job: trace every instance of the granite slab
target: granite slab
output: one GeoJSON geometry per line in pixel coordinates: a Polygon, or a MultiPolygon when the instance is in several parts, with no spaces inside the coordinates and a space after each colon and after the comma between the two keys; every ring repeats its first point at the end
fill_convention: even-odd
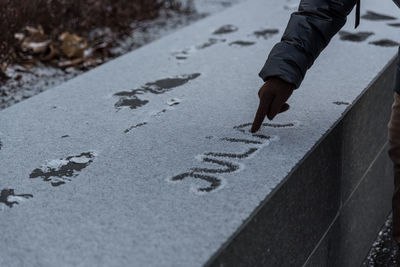
{"type": "MultiPolygon", "coordinates": [[[[291,110],[264,124],[257,136],[247,132],[258,105],[257,92],[262,83],[258,73],[272,47],[280,38],[293,9],[288,8],[293,2],[249,0],[211,16],[112,61],[63,84],[0,112],[0,229],[0,266],[202,266],[254,215],[259,206],[284,182],[288,175],[331,128],[391,59],[396,55],[398,47],[390,46],[388,42],[368,43],[385,39],[400,42],[397,28],[380,21],[363,19],[357,31],[353,31],[354,23],[351,19],[343,29],[349,32],[369,31],[374,33],[365,41],[347,41],[335,35],[330,45],[319,57],[302,84],[290,100],[291,110]]],[[[362,7],[362,15],[369,9],[399,18],[400,14],[393,4],[365,0],[362,7]]]]}

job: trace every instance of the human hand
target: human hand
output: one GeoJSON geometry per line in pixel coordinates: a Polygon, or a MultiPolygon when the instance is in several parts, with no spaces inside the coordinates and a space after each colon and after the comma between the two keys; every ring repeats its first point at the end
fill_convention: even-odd
{"type": "Polygon", "coordinates": [[[260,89],[258,93],[259,98],[260,102],[254,121],[252,125],[251,132],[253,133],[259,130],[266,115],[270,121],[279,113],[287,111],[291,107],[286,102],[289,98],[293,92],[295,88],[294,84],[289,83],[280,78],[276,77],[270,77],[264,84],[260,89]]]}

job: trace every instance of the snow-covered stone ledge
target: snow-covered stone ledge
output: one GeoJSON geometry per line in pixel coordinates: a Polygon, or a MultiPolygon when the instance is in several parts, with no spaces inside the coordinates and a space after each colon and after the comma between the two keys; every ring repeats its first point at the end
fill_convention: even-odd
{"type": "MultiPolygon", "coordinates": [[[[397,48],[384,38],[399,42],[398,29],[384,21],[363,19],[356,32],[351,19],[316,61],[303,83],[290,100],[291,110],[270,123],[266,121],[261,131],[252,136],[248,131],[258,103],[257,92],[262,83],[257,75],[273,45],[280,39],[295,2],[249,0],[198,22],[39,95],[0,112],[0,206],[0,266],[279,266],[322,266],[335,262],[339,266],[354,266],[360,263],[389,211],[392,186],[391,167],[386,152],[386,127],[393,96],[392,88],[397,48]]],[[[393,4],[364,0],[362,14],[370,10],[392,16],[399,16],[393,4]]]]}

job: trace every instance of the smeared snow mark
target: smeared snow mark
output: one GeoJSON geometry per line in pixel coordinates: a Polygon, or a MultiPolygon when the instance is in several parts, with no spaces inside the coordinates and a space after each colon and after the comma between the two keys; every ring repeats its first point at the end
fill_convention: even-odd
{"type": "Polygon", "coordinates": [[[341,31],[339,32],[340,38],[340,40],[356,42],[361,42],[366,40],[369,36],[374,35],[374,33],[372,32],[364,32],[352,33],[345,31],[341,31]]]}
{"type": "Polygon", "coordinates": [[[195,52],[196,52],[197,49],[194,47],[188,47],[190,48],[186,48],[183,50],[170,53],[172,54],[170,55],[175,56],[175,58],[182,61],[188,59],[189,55],[195,52]]]}
{"type": "Polygon", "coordinates": [[[143,126],[147,124],[147,122],[143,122],[132,126],[125,130],[124,129],[124,133],[127,133],[133,129],[136,128],[143,126]]]}
{"type": "Polygon", "coordinates": [[[227,40],[225,39],[209,38],[208,41],[200,45],[197,45],[196,48],[197,49],[199,50],[207,48],[220,42],[224,42],[227,40]]]}
{"type": "Polygon", "coordinates": [[[172,106],[180,104],[182,100],[178,98],[172,98],[168,100],[167,103],[169,106],[172,106]]]}
{"type": "Polygon", "coordinates": [[[392,27],[400,27],[400,23],[388,23],[387,25],[391,26],[392,27]]]}
{"type": "Polygon", "coordinates": [[[92,163],[94,158],[98,155],[94,152],[86,152],[76,156],[70,156],[64,159],[48,160],[46,164],[32,171],[29,178],[42,178],[45,182],[50,182],[52,186],[58,186],[63,184],[67,181],[71,181],[71,177],[77,177],[81,171],[92,163]]]}
{"type": "Polygon", "coordinates": [[[340,105],[350,105],[350,103],[341,101],[335,101],[337,102],[333,102],[333,104],[340,105]]]}
{"type": "Polygon", "coordinates": [[[136,96],[147,93],[158,94],[162,94],[166,92],[170,91],[175,88],[183,85],[190,81],[195,79],[201,75],[200,73],[195,73],[189,74],[180,75],[168,78],[161,79],[154,82],[149,82],[137,89],[134,89],[130,91],[122,91],[114,94],[114,96],[118,96],[120,99],[115,103],[115,107],[118,109],[125,107],[129,107],[131,109],[135,109],[142,106],[146,105],[149,101],[140,99],[136,96]]]}
{"type": "Polygon", "coordinates": [[[185,60],[189,57],[185,56],[176,56],[176,59],[181,60],[185,60]]]}
{"type": "Polygon", "coordinates": [[[237,41],[236,41],[229,43],[229,46],[238,46],[242,47],[254,45],[256,43],[251,41],[245,41],[239,40],[237,41]]]}
{"type": "Polygon", "coordinates": [[[0,202],[10,208],[14,207],[12,206],[33,197],[33,195],[29,194],[15,194],[14,189],[2,189],[0,193],[0,202]]]}
{"type": "Polygon", "coordinates": [[[148,117],[149,116],[153,117],[158,116],[168,111],[169,110],[173,110],[173,108],[172,107],[168,107],[161,110],[162,111],[156,110],[151,111],[148,113],[148,117]]]}
{"type": "MultiPolygon", "coordinates": [[[[293,121],[295,122],[287,123],[264,123],[261,125],[265,127],[278,128],[290,128],[299,126],[301,124],[297,121],[293,121]]],[[[234,127],[234,129],[235,129],[243,133],[244,133],[247,131],[243,128],[248,128],[248,131],[246,132],[250,132],[250,128],[249,127],[253,124],[251,123],[246,123],[234,127]]]]}
{"type": "Polygon", "coordinates": [[[129,97],[131,98],[125,97],[124,98],[120,98],[120,100],[117,100],[119,101],[115,103],[115,107],[118,108],[124,107],[128,107],[132,109],[135,109],[141,107],[145,105],[150,101],[146,100],[142,100],[138,98],[134,97],[129,97]]]}
{"type": "Polygon", "coordinates": [[[369,44],[385,47],[391,47],[400,45],[400,43],[397,42],[389,39],[380,39],[382,40],[372,41],[374,42],[369,42],[369,44]]]}
{"type": "Polygon", "coordinates": [[[275,35],[279,33],[279,30],[277,29],[265,29],[261,30],[252,32],[254,33],[252,34],[258,38],[261,38],[268,39],[274,35],[275,35]]]}
{"type": "MultiPolygon", "coordinates": [[[[249,145],[246,151],[236,152],[208,152],[195,156],[196,159],[202,163],[218,165],[218,168],[194,167],[190,168],[190,171],[182,173],[166,180],[171,182],[182,181],[189,178],[199,179],[209,183],[209,187],[200,187],[192,185],[191,184],[190,191],[197,194],[203,195],[206,193],[214,192],[221,189],[222,181],[224,181],[223,177],[220,177],[221,173],[226,175],[239,172],[245,170],[245,166],[242,162],[232,161],[232,159],[241,160],[249,159],[259,152],[263,147],[268,146],[271,142],[275,142],[279,140],[279,136],[269,136],[262,134],[251,134],[249,129],[245,130],[250,127],[253,123],[245,123],[232,128],[243,134],[245,138],[241,138],[223,137],[218,140],[229,142],[234,144],[241,143],[241,150],[244,145],[249,145]]],[[[298,126],[299,122],[295,121],[290,123],[264,123],[263,126],[277,128],[292,128],[298,126]]],[[[207,136],[206,139],[213,139],[213,136],[207,136]]]]}
{"type": "Polygon", "coordinates": [[[230,24],[226,24],[228,25],[224,25],[219,28],[212,33],[215,35],[227,34],[238,31],[238,27],[235,26],[230,24]]]}
{"type": "Polygon", "coordinates": [[[176,57],[175,58],[181,61],[188,59],[190,55],[200,50],[208,48],[218,43],[225,42],[226,40],[227,39],[209,38],[206,42],[199,45],[193,46],[177,52],[173,52],[172,55],[176,57]]]}
{"type": "Polygon", "coordinates": [[[68,135],[65,135],[61,136],[61,138],[66,138],[71,136],[68,135]]]}
{"type": "Polygon", "coordinates": [[[0,150],[1,150],[3,145],[1,139],[0,142],[0,150]]]}
{"type": "Polygon", "coordinates": [[[392,16],[378,13],[371,11],[367,11],[367,13],[360,17],[367,20],[377,21],[386,20],[396,20],[397,18],[392,16]]]}

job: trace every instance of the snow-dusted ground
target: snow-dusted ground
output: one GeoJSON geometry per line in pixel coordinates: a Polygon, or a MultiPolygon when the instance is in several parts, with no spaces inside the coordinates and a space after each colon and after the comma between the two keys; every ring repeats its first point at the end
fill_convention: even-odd
{"type": "Polygon", "coordinates": [[[224,9],[240,2],[242,2],[245,0],[194,0],[193,2],[195,5],[196,9],[199,13],[206,14],[211,14],[216,13],[223,10],[224,9]]]}
{"type": "MultiPolygon", "coordinates": [[[[74,68],[73,67],[63,70],[45,65],[39,62],[36,66],[29,68],[18,66],[9,67],[7,73],[11,78],[7,83],[0,88],[0,110],[12,105],[37,94],[62,83],[85,72],[85,71],[74,68]]],[[[155,20],[144,22],[136,23],[131,26],[135,29],[132,35],[123,40],[118,40],[116,45],[112,50],[113,55],[119,56],[142,46],[191,23],[207,16],[221,11],[244,0],[193,0],[197,13],[192,15],[187,16],[178,14],[169,18],[162,16],[155,20]]],[[[185,4],[188,0],[180,0],[185,4]]]]}

